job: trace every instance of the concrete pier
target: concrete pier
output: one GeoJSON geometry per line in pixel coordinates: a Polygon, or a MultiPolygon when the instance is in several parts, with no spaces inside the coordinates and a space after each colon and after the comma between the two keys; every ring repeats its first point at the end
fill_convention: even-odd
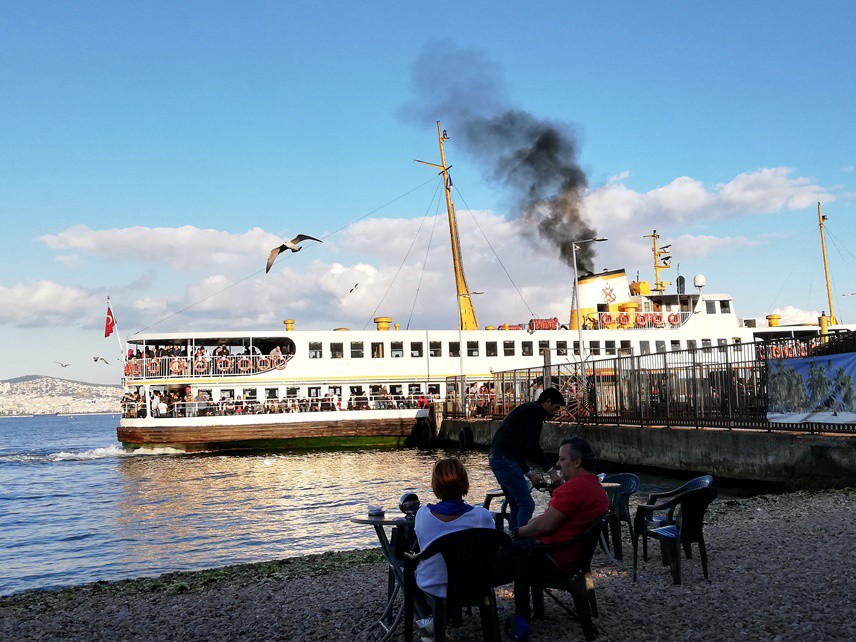
{"type": "MultiPolygon", "coordinates": [[[[680,471],[697,471],[728,478],[782,483],[788,489],[840,488],[856,486],[856,435],[813,435],[790,432],[705,428],[573,425],[547,422],[542,432],[542,449],[555,454],[562,439],[571,436],[581,436],[592,442],[602,461],[631,466],[647,466],[680,471]]],[[[438,437],[442,440],[458,441],[469,439],[473,447],[487,447],[500,422],[488,420],[447,420],[443,421],[438,437]]]]}

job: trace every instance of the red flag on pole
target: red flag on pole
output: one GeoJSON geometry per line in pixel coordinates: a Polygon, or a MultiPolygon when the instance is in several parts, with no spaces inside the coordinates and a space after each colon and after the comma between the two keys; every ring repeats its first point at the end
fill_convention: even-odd
{"type": "Polygon", "coordinates": [[[111,309],[109,303],[108,305],[106,316],[105,333],[105,338],[109,337],[113,332],[116,325],[114,317],[111,309]]]}

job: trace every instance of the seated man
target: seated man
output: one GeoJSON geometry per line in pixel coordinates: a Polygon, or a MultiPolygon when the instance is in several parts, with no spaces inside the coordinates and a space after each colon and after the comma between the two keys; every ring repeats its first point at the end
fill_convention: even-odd
{"type": "Polygon", "coordinates": [[[528,636],[529,610],[529,587],[533,580],[546,579],[576,573],[583,562],[581,546],[556,549],[551,554],[532,546],[537,543],[551,544],[571,540],[585,532],[595,521],[608,513],[609,499],[594,471],[596,456],[590,443],[585,439],[574,437],[561,442],[557,464],[565,481],[553,493],[546,511],[523,526],[512,529],[511,534],[515,541],[511,552],[498,558],[496,568],[496,584],[503,584],[513,579],[515,583],[515,623],[512,640],[526,640],[528,636]]]}

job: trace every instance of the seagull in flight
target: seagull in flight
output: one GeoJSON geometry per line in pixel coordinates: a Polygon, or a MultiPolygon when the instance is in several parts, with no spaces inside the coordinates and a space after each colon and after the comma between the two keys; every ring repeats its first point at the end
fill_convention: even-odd
{"type": "Polygon", "coordinates": [[[359,285],[359,283],[356,283],[349,291],[349,293],[351,293],[356,290],[359,285]]]}
{"type": "Polygon", "coordinates": [[[54,362],[58,364],[62,367],[65,368],[71,365],[70,363],[64,363],[57,361],[54,362]]]}
{"type": "Polygon", "coordinates": [[[300,234],[270,251],[267,261],[266,268],[266,273],[269,272],[275,260],[279,254],[287,250],[294,252],[300,251],[303,248],[298,244],[306,240],[311,240],[319,242],[324,242],[319,239],[305,234],[300,234]]]}
{"type": "Polygon", "coordinates": [[[108,362],[106,358],[98,356],[94,356],[93,359],[93,361],[97,363],[97,362],[101,361],[105,363],[106,364],[108,364],[108,362]]]}

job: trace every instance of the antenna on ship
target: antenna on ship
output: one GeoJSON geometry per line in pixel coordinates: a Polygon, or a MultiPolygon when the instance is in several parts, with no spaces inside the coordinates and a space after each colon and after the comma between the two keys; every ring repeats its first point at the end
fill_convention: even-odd
{"type": "Polygon", "coordinates": [[[444,148],[444,142],[449,139],[447,132],[441,128],[441,122],[437,121],[437,128],[441,165],[419,160],[414,161],[438,169],[443,177],[444,186],[451,240],[452,255],[459,312],[459,330],[478,330],[478,323],[471,297],[473,293],[468,287],[464,271],[460,248],[457,220],[454,206],[451,195],[453,185],[449,172],[450,167],[446,163],[444,148]]]}
{"type": "Polygon", "coordinates": [[[825,241],[824,224],[828,217],[822,214],[821,209],[821,204],[819,201],[817,206],[823,262],[829,309],[829,323],[833,324],[837,324],[838,322],[835,316],[829,274],[825,241]]]}
{"type": "Polygon", "coordinates": [[[654,260],[655,280],[651,291],[663,294],[667,286],[673,283],[661,281],[660,275],[660,271],[671,267],[670,261],[672,257],[669,254],[670,244],[658,249],[657,243],[659,236],[654,229],[651,235],[645,235],[644,238],[652,238],[654,260]]]}

